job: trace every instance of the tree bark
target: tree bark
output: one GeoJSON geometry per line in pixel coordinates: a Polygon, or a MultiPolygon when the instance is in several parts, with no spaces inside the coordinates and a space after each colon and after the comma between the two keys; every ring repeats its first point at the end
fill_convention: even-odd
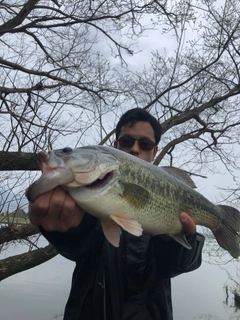
{"type": "Polygon", "coordinates": [[[1,281],[15,274],[29,269],[39,265],[49,260],[58,254],[55,248],[50,244],[49,245],[43,248],[41,248],[25,253],[17,255],[4,259],[0,261],[0,281],[1,281]]]}
{"type": "Polygon", "coordinates": [[[40,170],[38,165],[36,153],[15,152],[10,152],[0,151],[0,171],[24,170],[28,170],[32,171],[36,170],[40,170]]]}
{"type": "Polygon", "coordinates": [[[24,226],[15,226],[17,225],[2,227],[0,229],[0,244],[2,244],[10,241],[22,239],[26,239],[28,237],[38,233],[39,231],[38,227],[31,224],[24,226]]]}

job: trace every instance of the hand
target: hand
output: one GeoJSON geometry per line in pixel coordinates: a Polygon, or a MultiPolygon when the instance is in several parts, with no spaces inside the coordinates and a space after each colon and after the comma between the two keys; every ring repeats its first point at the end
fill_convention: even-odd
{"type": "Polygon", "coordinates": [[[65,232],[71,228],[76,227],[80,224],[84,214],[84,212],[76,203],[69,194],[67,194],[63,188],[59,187],[56,188],[37,197],[37,198],[34,202],[29,204],[29,218],[32,224],[41,226],[47,231],[54,231],[65,232]]]}
{"type": "MultiPolygon", "coordinates": [[[[187,213],[183,212],[181,212],[179,216],[179,218],[183,228],[183,233],[186,235],[190,235],[196,233],[196,225],[194,221],[192,219],[187,213]]],[[[174,240],[173,239],[172,237],[168,235],[163,234],[159,236],[166,241],[174,240]]]]}

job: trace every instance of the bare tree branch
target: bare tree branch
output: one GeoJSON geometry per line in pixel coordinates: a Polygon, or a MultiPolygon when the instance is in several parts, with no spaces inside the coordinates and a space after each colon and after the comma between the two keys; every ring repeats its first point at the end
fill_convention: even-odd
{"type": "Polygon", "coordinates": [[[21,226],[17,226],[13,225],[11,228],[10,226],[2,227],[0,229],[0,244],[2,244],[6,242],[14,241],[15,240],[26,239],[26,238],[35,234],[39,232],[39,231],[38,227],[30,224],[31,225],[21,226]]]}
{"type": "Polygon", "coordinates": [[[44,248],[38,249],[25,253],[6,258],[0,261],[0,282],[8,277],[20,272],[27,270],[47,261],[51,259],[57,255],[57,253],[53,246],[50,244],[44,248]]]}

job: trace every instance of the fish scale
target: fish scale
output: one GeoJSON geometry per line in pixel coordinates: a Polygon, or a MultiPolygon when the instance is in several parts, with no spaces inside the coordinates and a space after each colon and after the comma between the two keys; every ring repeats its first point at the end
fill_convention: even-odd
{"type": "MultiPolygon", "coordinates": [[[[216,211],[217,208],[207,201],[207,203],[201,201],[203,197],[197,201],[196,192],[194,194],[188,186],[178,185],[174,179],[172,183],[166,179],[159,180],[158,175],[150,174],[142,174],[143,169],[138,171],[138,174],[134,176],[129,174],[129,166],[127,162],[124,166],[120,167],[120,171],[128,182],[130,182],[143,186],[148,186],[152,193],[152,200],[143,213],[141,220],[147,220],[146,216],[148,209],[151,210],[152,222],[160,224],[165,227],[163,233],[168,233],[170,228],[172,232],[178,232],[181,230],[173,230],[173,224],[172,220],[175,220],[176,213],[184,211],[188,212],[197,222],[204,222],[216,228],[219,224],[216,211]],[[160,204],[161,212],[162,212],[161,219],[158,211],[157,210],[157,204],[160,204]],[[210,216],[205,213],[211,210],[215,215],[210,216]],[[126,173],[124,170],[127,166],[126,173]],[[182,202],[178,202],[180,198],[182,202]],[[166,213],[164,216],[164,210],[166,213]]],[[[178,229],[182,227],[180,223],[177,219],[174,224],[178,229]]],[[[218,214],[219,210],[217,210],[218,214]]]]}

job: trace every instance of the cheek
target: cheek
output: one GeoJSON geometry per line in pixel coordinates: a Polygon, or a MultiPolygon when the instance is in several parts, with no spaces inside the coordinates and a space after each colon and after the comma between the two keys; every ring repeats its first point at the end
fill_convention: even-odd
{"type": "Polygon", "coordinates": [[[122,146],[118,145],[118,149],[124,152],[129,153],[130,153],[130,149],[128,148],[120,147],[122,146]]]}
{"type": "Polygon", "coordinates": [[[114,148],[118,149],[122,151],[125,151],[125,148],[122,148],[116,140],[114,143],[114,148]]]}
{"type": "Polygon", "coordinates": [[[141,157],[142,159],[148,162],[152,162],[154,158],[154,155],[151,153],[147,153],[143,154],[142,152],[141,157]]]}

